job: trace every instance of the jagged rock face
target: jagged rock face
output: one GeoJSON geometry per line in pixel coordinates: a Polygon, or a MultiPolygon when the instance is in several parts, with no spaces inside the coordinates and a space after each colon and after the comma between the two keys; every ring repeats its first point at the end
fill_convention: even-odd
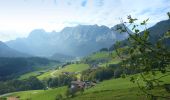
{"type": "Polygon", "coordinates": [[[89,25],[78,25],[80,26],[72,27],[67,27],[62,30],[63,31],[57,32],[45,32],[45,31],[41,29],[32,31],[28,37],[26,38],[22,38],[7,42],[8,46],[9,46],[16,49],[16,50],[28,53],[33,55],[40,56],[48,56],[52,55],[56,53],[59,53],[67,55],[76,56],[84,56],[96,51],[102,48],[110,47],[115,41],[120,40],[127,38],[127,34],[121,34],[117,31],[112,29],[116,29],[114,28],[108,28],[107,26],[89,25]]]}

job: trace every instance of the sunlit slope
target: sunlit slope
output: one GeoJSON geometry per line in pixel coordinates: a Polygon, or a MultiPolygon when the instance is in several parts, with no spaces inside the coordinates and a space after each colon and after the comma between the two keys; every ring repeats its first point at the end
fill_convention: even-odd
{"type": "MultiPolygon", "coordinates": [[[[128,78],[122,78],[107,80],[102,82],[98,84],[94,87],[87,90],[81,95],[75,96],[77,97],[70,99],[73,100],[126,100],[150,100],[140,91],[136,83],[134,83],[130,82],[130,76],[126,77],[128,78]]],[[[169,93],[164,90],[166,89],[158,88],[157,87],[153,90],[149,92],[151,92],[157,95],[159,95],[170,96],[170,94],[169,93]]],[[[163,83],[161,84],[169,83],[170,81],[170,76],[167,76],[169,77],[162,78],[163,83]]],[[[161,74],[158,74],[157,77],[160,77],[161,74]]],[[[139,77],[139,75],[136,75],[136,77],[139,77]]],[[[164,99],[158,99],[161,100],[166,100],[164,99]]],[[[142,86],[142,81],[141,84],[142,86]]]]}
{"type": "Polygon", "coordinates": [[[20,100],[55,100],[56,96],[59,94],[64,95],[65,90],[66,92],[66,87],[60,87],[58,88],[46,90],[35,90],[29,91],[17,92],[9,96],[19,96],[20,98],[20,100]]]}
{"type": "MultiPolygon", "coordinates": [[[[121,78],[108,80],[104,81],[89,89],[86,89],[83,94],[79,94],[79,93],[73,98],[68,98],[71,100],[126,100],[150,100],[140,91],[136,83],[134,83],[130,82],[130,77],[133,75],[130,75],[125,78],[121,78]]],[[[27,98],[31,98],[31,100],[55,100],[55,98],[57,95],[58,94],[62,94],[62,95],[65,99],[65,95],[66,87],[61,87],[59,88],[52,89],[46,90],[37,90],[22,92],[18,92],[13,94],[12,96],[20,96],[21,100],[26,100],[27,98]]],[[[170,96],[170,94],[165,91],[164,89],[160,88],[155,88],[154,90],[150,91],[157,95],[161,95],[170,96]]],[[[162,84],[170,82],[170,76],[166,77],[165,76],[162,80],[163,82],[162,84]]],[[[157,74],[157,77],[160,77],[161,74],[157,74]]],[[[140,77],[141,76],[137,74],[136,77],[140,77]]],[[[161,100],[165,100],[163,99],[158,99],[161,100]]]]}
{"type": "Polygon", "coordinates": [[[83,71],[84,70],[88,69],[90,67],[88,66],[90,65],[81,63],[79,64],[72,64],[68,65],[63,68],[58,69],[56,70],[52,70],[45,73],[37,77],[40,79],[45,79],[51,77],[56,77],[61,74],[63,73],[61,72],[77,72],[78,73],[83,71]]]}

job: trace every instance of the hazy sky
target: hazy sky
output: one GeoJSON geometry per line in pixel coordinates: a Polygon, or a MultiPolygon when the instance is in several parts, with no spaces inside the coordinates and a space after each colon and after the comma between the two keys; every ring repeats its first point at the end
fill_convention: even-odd
{"type": "Polygon", "coordinates": [[[149,16],[150,20],[150,25],[152,25],[161,20],[167,19],[166,12],[170,11],[170,0],[0,0],[0,41],[5,41],[19,37],[23,37],[28,35],[28,33],[34,29],[45,29],[46,31],[50,31],[54,30],[59,31],[65,27],[68,26],[74,26],[80,24],[92,24],[105,25],[111,27],[120,22],[119,18],[126,18],[127,15],[131,15],[138,18],[142,20],[148,18],[149,16]]]}

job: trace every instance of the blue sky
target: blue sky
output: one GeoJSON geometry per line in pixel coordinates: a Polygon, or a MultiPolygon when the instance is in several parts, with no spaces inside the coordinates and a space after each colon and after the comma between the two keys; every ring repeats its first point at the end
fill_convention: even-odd
{"type": "Polygon", "coordinates": [[[167,19],[166,12],[170,11],[170,0],[0,0],[0,41],[6,41],[17,38],[18,37],[24,37],[28,36],[29,32],[30,32],[35,29],[44,29],[47,31],[53,31],[51,30],[59,31],[68,26],[75,26],[79,24],[92,25],[94,24],[103,25],[110,27],[114,26],[116,24],[120,23],[120,18],[126,19],[126,15],[131,15],[141,20],[145,19],[149,17],[150,18],[149,25],[152,25],[161,20],[167,19]]]}

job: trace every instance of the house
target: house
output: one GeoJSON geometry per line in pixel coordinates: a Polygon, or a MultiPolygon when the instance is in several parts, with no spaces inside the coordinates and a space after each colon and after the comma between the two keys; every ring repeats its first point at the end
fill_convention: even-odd
{"type": "Polygon", "coordinates": [[[71,84],[71,89],[75,88],[78,89],[83,89],[85,86],[85,82],[81,81],[72,81],[71,84]]]}
{"type": "Polygon", "coordinates": [[[62,74],[67,75],[74,75],[76,73],[74,72],[62,72],[62,74]]]}
{"type": "Polygon", "coordinates": [[[85,81],[85,88],[90,88],[96,85],[96,83],[91,81],[85,81]]]}
{"type": "Polygon", "coordinates": [[[71,89],[78,89],[76,90],[88,88],[92,87],[96,85],[96,83],[91,81],[72,81],[71,84],[71,89]]]}
{"type": "Polygon", "coordinates": [[[19,100],[19,97],[7,97],[7,100],[19,100]]]}

